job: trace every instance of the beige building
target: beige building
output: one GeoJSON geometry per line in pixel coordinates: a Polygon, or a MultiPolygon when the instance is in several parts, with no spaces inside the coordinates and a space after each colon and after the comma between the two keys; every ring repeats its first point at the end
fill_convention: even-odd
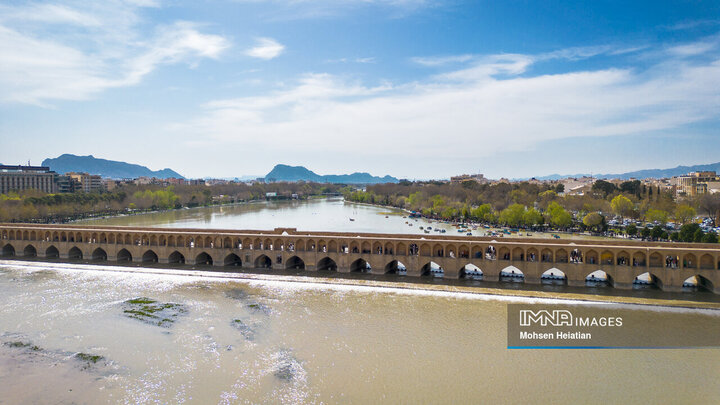
{"type": "Polygon", "coordinates": [[[92,192],[97,192],[105,190],[105,184],[103,181],[101,176],[97,175],[91,175],[87,173],[79,173],[71,172],[65,174],[72,179],[80,183],[80,190],[87,193],[92,192]]]}
{"type": "Polygon", "coordinates": [[[22,191],[32,189],[41,191],[47,193],[54,193],[58,191],[56,180],[58,175],[54,171],[50,171],[49,167],[37,166],[6,166],[4,165],[0,167],[0,194],[6,194],[12,191],[22,191]]]}
{"type": "Polygon", "coordinates": [[[456,176],[452,176],[450,179],[451,183],[460,183],[464,181],[471,180],[475,181],[482,184],[487,183],[488,181],[484,176],[483,174],[461,174],[463,175],[456,176]]]}
{"type": "Polygon", "coordinates": [[[717,175],[715,171],[706,171],[702,172],[692,172],[683,176],[679,176],[675,178],[676,186],[676,191],[678,195],[685,195],[693,197],[701,194],[717,192],[720,190],[720,176],[717,175]]]}

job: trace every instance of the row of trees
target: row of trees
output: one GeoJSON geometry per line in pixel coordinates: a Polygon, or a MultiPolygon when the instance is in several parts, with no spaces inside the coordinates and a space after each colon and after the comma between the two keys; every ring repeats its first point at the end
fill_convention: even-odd
{"type": "Polygon", "coordinates": [[[215,204],[264,199],[267,193],[273,192],[289,198],[293,194],[298,194],[302,198],[309,196],[340,192],[342,186],[311,183],[284,183],[258,184],[231,183],[222,185],[204,186],[194,186],[184,185],[165,187],[154,185],[123,185],[111,192],[93,193],[69,193],[47,194],[34,190],[27,190],[21,193],[10,193],[6,195],[0,195],[0,222],[61,222],[90,216],[109,215],[132,210],[160,210],[202,206],[215,204]]]}
{"type": "Polygon", "coordinates": [[[683,199],[677,202],[672,192],[643,185],[638,181],[623,182],[619,186],[599,179],[593,186],[591,192],[581,196],[575,195],[561,196],[562,189],[557,186],[536,184],[525,182],[513,183],[481,184],[470,180],[462,183],[420,182],[401,182],[397,184],[369,185],[365,191],[347,189],[345,195],[347,200],[392,206],[420,212],[425,216],[438,219],[461,221],[468,220],[486,223],[529,227],[546,224],[559,229],[578,227],[597,232],[608,231],[608,219],[616,216],[661,225],[674,221],[678,224],[692,223],[699,212],[716,219],[720,212],[720,195],[704,195],[694,199],[683,199]]]}

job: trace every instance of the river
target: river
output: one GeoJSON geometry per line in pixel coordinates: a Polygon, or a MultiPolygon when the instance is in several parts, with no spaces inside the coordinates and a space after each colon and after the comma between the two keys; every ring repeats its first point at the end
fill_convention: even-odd
{"type": "MultiPolygon", "coordinates": [[[[507,348],[507,303],[544,300],[461,293],[329,284],[317,277],[301,283],[287,275],[269,279],[239,279],[217,273],[211,278],[198,273],[180,275],[154,268],[142,274],[143,269],[82,264],[1,261],[0,270],[0,404],[33,403],[174,403],[360,403],[583,403],[596,404],[619,403],[716,403],[719,397],[720,349],[554,350],[512,350],[507,348]]],[[[332,201],[230,206],[104,219],[104,224],[256,229],[290,226],[301,229],[406,232],[403,216],[378,214],[378,208],[332,201]]],[[[630,324],[640,324],[646,336],[688,330],[720,322],[718,310],[660,308],[634,305],[614,308],[630,324]]],[[[575,301],[573,305],[599,305],[575,301]]]]}

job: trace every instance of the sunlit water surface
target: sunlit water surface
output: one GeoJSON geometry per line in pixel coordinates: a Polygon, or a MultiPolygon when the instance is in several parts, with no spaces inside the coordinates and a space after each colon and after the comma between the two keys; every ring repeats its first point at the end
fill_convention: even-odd
{"type": "MultiPolygon", "coordinates": [[[[0,271],[0,403],[524,403],[714,403],[720,396],[720,350],[506,350],[506,307],[508,300],[459,293],[421,292],[277,281],[236,281],[198,277],[117,272],[109,268],[35,263],[14,265],[5,262],[0,271]],[[129,317],[125,301],[142,296],[183,309],[169,326],[160,326],[129,317]],[[79,358],[77,353],[101,357],[95,363],[79,358]]],[[[666,328],[682,328],[691,323],[718,322],[718,315],[704,310],[683,310],[682,316],[672,316],[668,324],[650,326],[646,333],[661,333],[666,328]]],[[[622,316],[641,318],[650,314],[650,309],[617,310],[622,316]]]]}

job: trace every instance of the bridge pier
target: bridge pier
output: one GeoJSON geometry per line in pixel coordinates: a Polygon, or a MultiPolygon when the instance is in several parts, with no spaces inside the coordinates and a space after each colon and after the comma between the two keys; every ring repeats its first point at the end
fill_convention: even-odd
{"type": "Polygon", "coordinates": [[[535,284],[533,285],[541,284],[541,277],[525,276],[524,282],[527,284],[535,284]]]}
{"type": "Polygon", "coordinates": [[[632,282],[628,283],[622,282],[616,282],[613,284],[613,288],[624,290],[632,290],[633,288],[633,284],[632,282]]]}

